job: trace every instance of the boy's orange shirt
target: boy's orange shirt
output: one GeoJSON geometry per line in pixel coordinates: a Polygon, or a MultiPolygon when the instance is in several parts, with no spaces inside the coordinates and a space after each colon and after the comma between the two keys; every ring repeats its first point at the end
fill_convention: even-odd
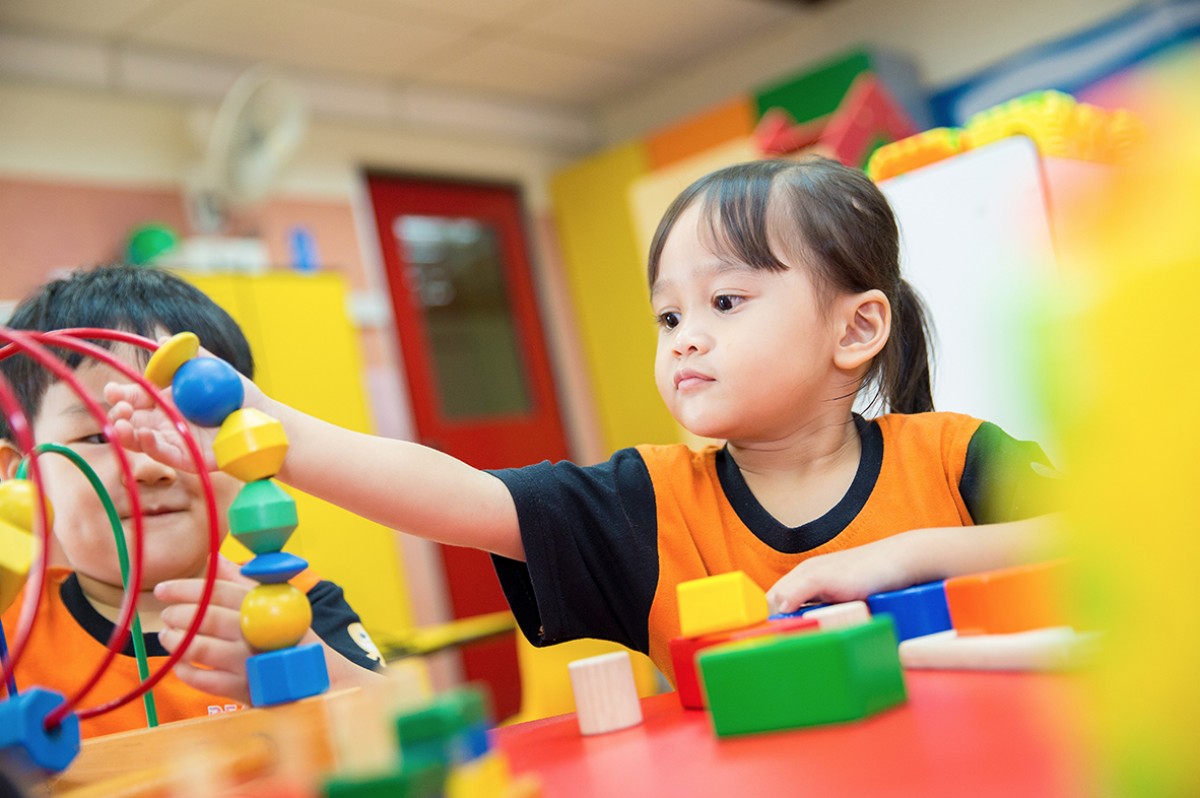
{"type": "MultiPolygon", "coordinates": [[[[32,632],[17,667],[15,676],[19,690],[40,685],[68,696],[80,689],[106,653],[106,648],[82,627],[62,600],[62,584],[73,574],[69,569],[51,569],[43,592],[32,632]]],[[[172,672],[165,675],[153,689],[158,722],[163,723],[242,709],[242,705],[228,699],[204,693],[185,684],[172,672]]],[[[84,697],[77,711],[104,704],[135,689],[140,684],[135,657],[118,654],[105,670],[95,688],[84,697]]],[[[147,727],[143,700],[139,697],[112,711],[80,721],[84,738],[147,727]]],[[[4,627],[12,645],[24,599],[24,593],[3,616],[4,627]]],[[[151,674],[156,674],[167,660],[167,656],[150,656],[148,660],[151,674]]],[[[299,585],[302,590],[312,587],[310,583],[299,585]]]]}

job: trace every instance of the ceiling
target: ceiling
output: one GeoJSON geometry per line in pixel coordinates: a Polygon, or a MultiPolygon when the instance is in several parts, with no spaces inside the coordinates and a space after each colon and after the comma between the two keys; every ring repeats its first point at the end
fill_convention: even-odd
{"type": "Polygon", "coordinates": [[[732,45],[809,14],[812,0],[771,0],[101,0],[0,0],[0,33],[59,39],[122,54],[141,52],[160,58],[178,57],[240,67],[264,61],[313,77],[372,82],[389,88],[450,91],[501,100],[518,100],[576,108],[593,107],[651,84],[732,45]]]}

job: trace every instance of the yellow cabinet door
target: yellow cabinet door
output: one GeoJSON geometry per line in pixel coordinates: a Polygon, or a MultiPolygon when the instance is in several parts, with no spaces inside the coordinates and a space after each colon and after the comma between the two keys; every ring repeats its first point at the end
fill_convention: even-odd
{"type": "MultiPolygon", "coordinates": [[[[256,363],[256,383],[272,397],[335,424],[363,432],[372,431],[364,385],[364,371],[358,336],[346,312],[347,291],[342,277],[332,273],[309,275],[280,272],[261,275],[181,275],[215,300],[239,323],[249,340],[256,363]]],[[[284,486],[297,502],[300,524],[286,548],[307,560],[318,575],[338,583],[370,632],[382,640],[411,628],[412,619],[401,555],[393,531],[316,498],[284,486]]],[[[248,559],[249,553],[230,537],[222,550],[234,559],[248,559]]]]}

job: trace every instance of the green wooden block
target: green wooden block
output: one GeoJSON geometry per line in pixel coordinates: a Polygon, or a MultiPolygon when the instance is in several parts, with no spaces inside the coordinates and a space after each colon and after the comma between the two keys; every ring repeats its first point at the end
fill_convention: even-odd
{"type": "Polygon", "coordinates": [[[245,484],[231,505],[228,513],[230,532],[241,543],[256,554],[262,554],[281,551],[299,523],[295,500],[271,479],[262,479],[245,484]]]}
{"type": "Polygon", "coordinates": [[[828,724],[861,719],[905,701],[906,693],[892,618],[884,616],[858,626],[799,635],[766,637],[707,649],[699,654],[697,661],[716,734],[721,737],[828,724]]]}
{"type": "Polygon", "coordinates": [[[418,766],[405,765],[404,769],[383,773],[356,777],[341,775],[330,778],[326,783],[322,792],[324,798],[442,798],[447,772],[445,766],[437,763],[423,763],[418,766]]]}

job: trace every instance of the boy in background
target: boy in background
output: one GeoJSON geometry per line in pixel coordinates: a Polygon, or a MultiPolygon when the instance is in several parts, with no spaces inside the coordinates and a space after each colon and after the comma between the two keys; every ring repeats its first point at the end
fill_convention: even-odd
{"type": "MultiPolygon", "coordinates": [[[[99,498],[83,474],[64,457],[48,454],[38,460],[54,516],[54,541],[67,567],[52,568],[31,636],[15,674],[19,686],[41,685],[65,694],[77,690],[105,652],[124,594],[113,532],[99,498]]],[[[231,317],[196,288],[166,272],[151,268],[113,266],[78,272],[38,288],[18,305],[7,326],[14,329],[46,331],[83,327],[119,329],[154,339],[185,330],[195,331],[204,346],[252,380],[254,364],[247,340],[231,317]]],[[[152,674],[181,642],[195,614],[208,558],[208,521],[201,484],[197,476],[168,467],[143,454],[127,451],[144,515],[144,575],[137,603],[152,674]]],[[[240,602],[255,583],[241,576],[236,565],[221,557],[209,610],[183,660],[153,688],[160,723],[238,709],[250,701],[244,661],[255,653],[240,636],[240,602]]],[[[94,469],[115,504],[128,539],[132,529],[130,503],[116,457],[100,426],[73,391],[28,357],[19,354],[0,361],[0,373],[9,380],[29,420],[37,444],[55,443],[70,447],[94,469]]],[[[314,620],[302,643],[322,643],[332,688],[354,686],[376,678],[383,661],[339,587],[306,571],[291,581],[309,596],[314,620]]],[[[84,700],[84,706],[98,706],[130,691],[139,683],[132,640],[84,700]]],[[[145,727],[146,721],[140,701],[81,722],[84,737],[145,727]]],[[[103,408],[104,383],[120,378],[118,371],[70,352],[64,360],[103,408]]],[[[227,510],[243,483],[228,474],[212,474],[222,538],[227,531],[227,510]]],[[[0,417],[0,478],[13,478],[26,452],[18,451],[4,418],[0,417]]],[[[149,353],[129,346],[99,342],[139,372],[149,353]]],[[[23,602],[23,596],[3,615],[4,627],[14,630],[23,602]]]]}

